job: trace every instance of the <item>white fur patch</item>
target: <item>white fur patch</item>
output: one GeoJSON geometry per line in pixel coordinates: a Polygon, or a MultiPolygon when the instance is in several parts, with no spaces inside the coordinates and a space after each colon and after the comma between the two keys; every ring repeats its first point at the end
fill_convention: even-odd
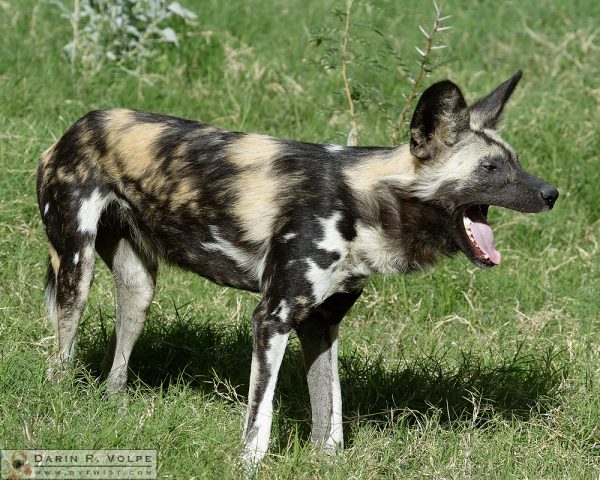
{"type": "Polygon", "coordinates": [[[330,421],[330,436],[326,442],[326,448],[332,450],[343,447],[343,434],[342,411],[342,404],[338,365],[339,337],[339,323],[337,325],[330,327],[330,335],[333,340],[330,348],[331,364],[331,382],[332,404],[332,409],[330,421]]]}
{"type": "Polygon", "coordinates": [[[324,237],[318,242],[316,242],[317,247],[326,251],[338,253],[343,257],[348,251],[347,241],[342,236],[340,232],[337,228],[337,224],[342,216],[340,212],[334,212],[330,217],[318,219],[323,227],[324,237]]]}
{"type": "Polygon", "coordinates": [[[360,227],[357,231],[357,236],[351,243],[345,240],[336,226],[341,217],[341,212],[334,212],[330,217],[319,219],[323,229],[323,238],[315,243],[320,249],[340,254],[340,259],[334,262],[326,268],[321,268],[312,258],[305,258],[304,260],[308,266],[305,276],[311,284],[316,304],[320,303],[333,294],[344,291],[344,282],[348,279],[354,277],[365,277],[375,272],[382,273],[397,273],[402,260],[399,256],[397,248],[387,244],[381,228],[360,227]]]}
{"type": "Polygon", "coordinates": [[[315,243],[317,247],[323,250],[336,253],[340,255],[340,259],[332,263],[331,265],[324,269],[320,267],[310,258],[304,259],[308,266],[306,277],[312,285],[313,295],[317,303],[320,303],[331,295],[340,291],[343,283],[353,272],[352,266],[348,264],[347,258],[348,250],[348,243],[342,236],[337,227],[338,222],[342,216],[340,212],[334,212],[330,217],[318,219],[323,229],[323,238],[315,243]]]}
{"type": "Polygon", "coordinates": [[[115,199],[114,193],[102,196],[99,190],[95,189],[89,197],[81,201],[81,205],[78,212],[78,221],[79,225],[78,230],[85,233],[95,234],[97,230],[97,225],[103,210],[109,202],[115,199]]]}
{"type": "Polygon", "coordinates": [[[381,227],[368,227],[359,223],[357,226],[357,236],[353,243],[352,249],[353,255],[360,259],[355,265],[355,270],[364,274],[365,276],[373,273],[388,274],[397,273],[407,269],[406,261],[402,254],[402,250],[398,248],[398,245],[388,238],[381,227]]]}
{"type": "Polygon", "coordinates": [[[475,111],[471,111],[470,114],[470,125],[469,125],[472,130],[479,131],[484,123],[485,119],[483,116],[475,111]]]}
{"type": "Polygon", "coordinates": [[[80,257],[79,252],[76,252],[73,257],[73,264],[76,265],[80,262],[79,261],[80,257]]]}
{"type": "Polygon", "coordinates": [[[297,233],[291,232],[284,234],[282,238],[282,239],[285,243],[286,242],[296,237],[297,237],[297,233]]]}
{"type": "Polygon", "coordinates": [[[264,273],[266,266],[267,255],[265,253],[260,259],[257,266],[256,271],[257,279],[259,283],[259,287],[262,284],[264,273]]]}
{"type": "Polygon", "coordinates": [[[51,322],[54,332],[57,332],[58,320],[57,310],[56,305],[56,285],[53,281],[53,283],[49,284],[45,292],[45,298],[46,304],[48,311],[49,318],[51,322]]]}
{"type": "Polygon", "coordinates": [[[341,145],[333,144],[327,144],[329,145],[325,145],[325,148],[328,152],[333,153],[341,152],[341,151],[345,150],[345,147],[341,145]]]}
{"type": "Polygon", "coordinates": [[[46,215],[48,212],[50,207],[50,203],[48,203],[50,202],[46,203],[44,208],[43,215],[46,215]]]}
{"type": "Polygon", "coordinates": [[[344,268],[340,268],[340,261],[335,262],[326,269],[321,268],[310,258],[304,259],[308,265],[308,269],[306,273],[306,278],[311,284],[316,304],[319,304],[335,293],[342,291],[341,287],[343,283],[349,276],[349,271],[344,268]]]}
{"type": "Polygon", "coordinates": [[[275,315],[284,323],[287,323],[289,318],[290,308],[286,300],[281,300],[278,306],[273,313],[275,315]]]}
{"type": "Polygon", "coordinates": [[[202,246],[208,250],[221,252],[224,255],[235,262],[241,269],[250,273],[256,279],[261,280],[264,270],[266,262],[266,255],[262,252],[251,253],[222,238],[217,226],[212,225],[209,227],[215,242],[202,242],[202,246]]]}
{"type": "Polygon", "coordinates": [[[119,198],[117,198],[117,202],[119,205],[121,207],[127,210],[131,210],[131,206],[126,200],[119,198]]]}
{"type": "Polygon", "coordinates": [[[483,129],[482,131],[489,137],[493,140],[500,144],[509,151],[511,152],[514,157],[516,157],[516,151],[507,142],[503,140],[497,131],[492,129],[483,129]]]}
{"type": "Polygon", "coordinates": [[[83,255],[85,259],[89,260],[93,260],[95,250],[93,245],[86,245],[83,250],[83,255]]]}
{"type": "MultiPolygon", "coordinates": [[[[273,398],[277,379],[277,375],[283,358],[289,335],[289,332],[285,334],[274,334],[270,339],[268,348],[265,353],[268,370],[270,373],[266,387],[261,400],[258,406],[256,415],[252,429],[253,433],[250,438],[244,449],[244,457],[245,461],[255,464],[259,462],[264,456],[268,449],[273,413],[273,398]]],[[[259,363],[253,354],[251,373],[250,386],[250,390],[252,397],[256,391],[259,363]]]]}

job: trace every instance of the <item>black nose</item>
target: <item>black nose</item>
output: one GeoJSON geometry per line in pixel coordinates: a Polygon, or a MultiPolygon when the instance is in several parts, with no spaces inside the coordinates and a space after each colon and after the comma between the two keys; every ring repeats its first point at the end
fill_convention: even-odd
{"type": "Polygon", "coordinates": [[[546,184],[542,188],[540,192],[541,197],[549,208],[551,210],[555,202],[558,197],[559,193],[557,189],[550,185],[546,184]]]}

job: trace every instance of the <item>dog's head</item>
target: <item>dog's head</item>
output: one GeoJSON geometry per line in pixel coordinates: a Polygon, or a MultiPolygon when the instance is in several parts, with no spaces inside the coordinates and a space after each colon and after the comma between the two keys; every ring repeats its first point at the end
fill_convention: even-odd
{"type": "Polygon", "coordinates": [[[453,239],[459,249],[479,267],[490,267],[500,263],[500,253],[495,249],[493,232],[487,221],[487,214],[490,204],[523,212],[539,212],[551,209],[558,196],[557,189],[525,171],[520,164],[518,156],[514,149],[499,137],[496,127],[505,105],[523,74],[519,71],[487,96],[468,106],[459,88],[453,82],[445,81],[434,84],[423,93],[417,105],[410,127],[411,131],[410,152],[419,162],[418,180],[414,186],[414,192],[417,197],[442,209],[447,221],[447,232],[453,239]]]}

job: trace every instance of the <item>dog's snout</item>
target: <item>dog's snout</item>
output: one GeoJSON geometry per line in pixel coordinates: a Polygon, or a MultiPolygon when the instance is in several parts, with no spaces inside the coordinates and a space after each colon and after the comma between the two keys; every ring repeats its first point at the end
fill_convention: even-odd
{"type": "Polygon", "coordinates": [[[550,210],[552,208],[559,194],[558,190],[554,187],[550,185],[546,184],[542,188],[540,192],[542,198],[550,210]]]}

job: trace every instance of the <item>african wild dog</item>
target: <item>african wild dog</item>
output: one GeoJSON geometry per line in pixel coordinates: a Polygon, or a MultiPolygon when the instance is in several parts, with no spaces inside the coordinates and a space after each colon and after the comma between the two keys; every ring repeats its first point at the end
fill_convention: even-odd
{"type": "Polygon", "coordinates": [[[410,145],[395,147],[349,147],[313,144],[217,129],[213,126],[154,113],[118,109],[90,112],[79,120],[41,157],[37,186],[40,210],[50,243],[50,254],[47,299],[56,331],[57,351],[52,361],[55,368],[73,359],[77,326],[91,285],[95,249],[113,272],[117,289],[116,325],[108,355],[108,391],[124,390],[130,353],[141,332],[154,291],[159,257],[221,284],[263,294],[253,316],[253,347],[248,408],[244,433],[246,459],[260,461],[268,448],[275,384],[289,334],[295,329],[302,345],[312,406],[312,440],[330,450],[343,445],[340,383],[337,364],[339,322],[360,295],[366,278],[373,273],[411,272],[433,264],[441,258],[461,251],[479,267],[491,267],[501,262],[486,215],[491,204],[523,212],[550,210],[559,194],[556,189],[524,171],[513,148],[501,139],[495,128],[506,101],[522,76],[520,71],[469,108],[458,86],[447,80],[430,86],[420,98],[410,125],[410,145]]]}

